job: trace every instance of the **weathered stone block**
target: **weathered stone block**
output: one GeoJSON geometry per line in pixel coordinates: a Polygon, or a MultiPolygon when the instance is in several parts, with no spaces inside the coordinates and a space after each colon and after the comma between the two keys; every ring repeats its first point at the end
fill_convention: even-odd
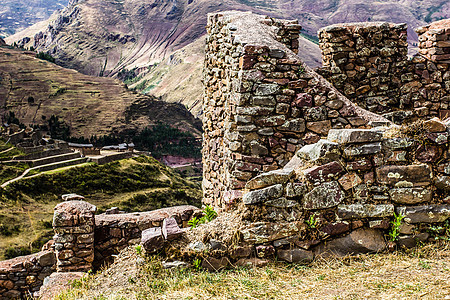
{"type": "Polygon", "coordinates": [[[301,197],[306,193],[307,189],[307,188],[306,184],[302,183],[288,183],[286,186],[286,197],[291,198],[297,198],[301,197]]]}
{"type": "Polygon", "coordinates": [[[210,272],[215,272],[220,270],[223,269],[229,265],[229,263],[230,263],[228,258],[224,257],[220,258],[209,257],[205,258],[204,258],[202,262],[202,267],[210,272]]]}
{"type": "Polygon", "coordinates": [[[404,221],[411,224],[420,223],[434,223],[443,222],[450,217],[450,205],[423,205],[425,206],[403,207],[397,207],[396,210],[397,214],[404,216],[404,221]]]}
{"type": "Polygon", "coordinates": [[[273,256],[275,253],[275,248],[271,245],[259,245],[257,246],[256,247],[256,253],[259,258],[267,258],[273,256]]]}
{"type": "Polygon", "coordinates": [[[415,204],[427,202],[431,201],[432,197],[432,191],[427,189],[419,188],[395,188],[389,190],[390,197],[393,202],[401,204],[415,204]]]}
{"type": "Polygon", "coordinates": [[[378,130],[370,129],[331,129],[328,134],[327,139],[332,142],[343,144],[356,143],[364,143],[377,142],[381,141],[382,137],[382,132],[378,130]]]}
{"type": "Polygon", "coordinates": [[[157,251],[163,248],[164,243],[164,239],[162,233],[162,231],[160,227],[153,227],[155,228],[150,228],[143,231],[142,232],[141,244],[142,244],[144,248],[148,253],[152,253],[157,251]]]}
{"type": "Polygon", "coordinates": [[[362,183],[362,181],[360,177],[355,173],[348,173],[344,175],[338,180],[338,181],[344,190],[346,191],[351,189],[354,188],[362,183]]]}
{"type": "Polygon", "coordinates": [[[300,158],[311,161],[317,161],[319,160],[325,163],[332,161],[337,160],[340,156],[339,144],[322,139],[315,144],[307,145],[301,148],[296,154],[300,158]]]}
{"type": "Polygon", "coordinates": [[[305,230],[306,228],[305,224],[301,222],[279,223],[259,222],[251,225],[251,227],[245,228],[240,230],[244,242],[249,243],[257,244],[261,244],[269,242],[294,235],[305,230]]]}
{"type": "Polygon", "coordinates": [[[277,208],[289,208],[294,207],[299,205],[297,201],[287,199],[283,197],[279,197],[281,198],[278,198],[266,201],[263,203],[267,206],[269,206],[277,208]]]}
{"type": "Polygon", "coordinates": [[[435,185],[437,189],[445,191],[450,191],[450,176],[439,176],[435,181],[435,185]]]}
{"type": "Polygon", "coordinates": [[[337,222],[329,223],[328,224],[320,228],[320,232],[321,231],[327,235],[332,236],[341,234],[350,230],[351,226],[347,221],[341,221],[337,222]]]}
{"type": "Polygon", "coordinates": [[[174,240],[180,238],[183,233],[184,233],[179,227],[177,222],[175,218],[171,217],[169,218],[165,218],[162,225],[162,234],[166,240],[174,240]]]}
{"type": "Polygon", "coordinates": [[[336,206],[344,200],[345,196],[339,185],[337,181],[323,183],[315,188],[304,196],[303,205],[304,209],[311,210],[328,208],[336,206]]]}
{"type": "Polygon", "coordinates": [[[373,143],[360,145],[352,145],[344,149],[344,154],[349,157],[364,155],[372,155],[381,152],[381,144],[382,143],[378,142],[377,143],[373,143]]]}
{"type": "Polygon", "coordinates": [[[375,229],[367,229],[361,228],[352,232],[347,236],[330,241],[325,245],[321,245],[315,249],[316,256],[342,256],[363,253],[372,253],[381,251],[385,249],[386,245],[383,235],[381,232],[375,229]]]}
{"type": "Polygon", "coordinates": [[[303,172],[305,176],[310,182],[314,183],[318,183],[325,182],[336,177],[340,174],[344,172],[344,171],[340,163],[334,161],[323,165],[310,168],[303,170],[303,172]]]}
{"type": "Polygon", "coordinates": [[[278,258],[291,263],[309,263],[313,261],[314,257],[314,255],[312,251],[308,251],[301,249],[296,249],[282,250],[278,250],[277,254],[278,258]]]}
{"type": "Polygon", "coordinates": [[[283,185],[281,184],[277,184],[272,186],[257,190],[251,191],[243,195],[243,203],[247,205],[251,205],[267,201],[273,199],[281,197],[283,193],[283,185]]]}
{"type": "Polygon", "coordinates": [[[394,206],[391,204],[381,204],[377,205],[367,204],[352,204],[348,205],[339,205],[338,207],[337,214],[339,218],[344,220],[351,219],[376,218],[390,217],[393,216],[394,210],[394,206]]]}
{"type": "Polygon", "coordinates": [[[394,165],[377,167],[376,172],[376,176],[379,183],[393,186],[394,185],[402,181],[410,182],[415,186],[425,186],[430,184],[431,182],[432,175],[430,166],[424,164],[416,165],[396,166],[394,165]]]}
{"type": "Polygon", "coordinates": [[[442,121],[437,118],[433,118],[433,119],[428,120],[423,123],[424,127],[424,129],[430,132],[444,132],[447,130],[447,126],[442,121]]]}
{"type": "Polygon", "coordinates": [[[249,190],[253,190],[258,189],[277,184],[283,184],[287,182],[294,172],[293,170],[280,169],[261,174],[248,181],[245,188],[249,190]]]}

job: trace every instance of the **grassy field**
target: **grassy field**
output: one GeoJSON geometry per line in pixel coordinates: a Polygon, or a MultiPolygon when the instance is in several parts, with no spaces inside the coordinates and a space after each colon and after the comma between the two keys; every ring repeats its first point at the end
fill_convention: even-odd
{"type": "Polygon", "coordinates": [[[104,165],[88,164],[56,171],[43,173],[37,176],[20,180],[9,185],[4,189],[0,189],[0,260],[30,253],[39,250],[43,244],[51,238],[53,233],[51,224],[54,206],[60,202],[62,194],[71,193],[76,193],[84,196],[87,201],[97,206],[99,214],[112,206],[128,212],[152,210],[164,207],[185,204],[200,205],[201,195],[201,189],[199,184],[184,179],[177,173],[150,157],[141,156],[135,158],[118,161],[104,165]]]}
{"type": "Polygon", "coordinates": [[[288,264],[282,262],[272,263],[265,267],[252,269],[238,268],[212,273],[191,268],[182,270],[169,270],[163,269],[159,258],[147,258],[145,262],[133,247],[124,250],[111,267],[72,283],[73,288],[57,297],[58,300],[81,299],[251,299],[450,299],[450,246],[446,243],[438,245],[428,245],[405,252],[383,253],[340,258],[329,260],[316,260],[311,265],[288,264]]]}

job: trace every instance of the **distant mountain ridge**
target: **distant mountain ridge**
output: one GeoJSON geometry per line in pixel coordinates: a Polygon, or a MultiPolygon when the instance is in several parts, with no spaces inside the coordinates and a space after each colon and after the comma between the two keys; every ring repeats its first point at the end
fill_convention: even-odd
{"type": "Polygon", "coordinates": [[[63,8],[68,4],[69,0],[44,0],[46,1],[38,0],[2,0],[0,8],[0,37],[6,37],[24,29],[38,22],[48,19],[52,13],[59,9],[63,8]]]}
{"type": "Polygon", "coordinates": [[[409,26],[409,38],[411,45],[418,41],[413,29],[435,20],[450,17],[450,0],[423,0],[419,1],[407,0],[320,0],[316,1],[304,0],[227,0],[223,1],[197,0],[71,0],[68,7],[56,14],[51,21],[33,27],[6,39],[8,43],[16,42],[25,47],[34,47],[39,51],[47,52],[54,56],[58,64],[90,75],[126,78],[129,85],[139,91],[160,96],[167,101],[184,103],[194,114],[200,114],[201,83],[200,83],[202,51],[199,40],[205,33],[206,17],[208,13],[227,10],[247,10],[285,19],[298,19],[303,28],[303,32],[310,40],[301,38],[299,56],[313,68],[321,63],[319,47],[313,41],[319,28],[335,23],[369,21],[385,21],[399,23],[406,22],[409,26]]]}

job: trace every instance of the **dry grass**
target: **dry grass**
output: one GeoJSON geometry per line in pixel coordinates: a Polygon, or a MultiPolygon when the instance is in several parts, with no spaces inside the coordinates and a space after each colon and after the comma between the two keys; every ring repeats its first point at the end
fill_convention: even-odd
{"type": "Polygon", "coordinates": [[[280,263],[273,263],[266,267],[257,269],[246,269],[240,268],[214,273],[190,269],[180,270],[163,270],[159,261],[155,259],[144,262],[133,247],[124,250],[112,266],[75,284],[77,287],[61,295],[56,299],[235,299],[450,299],[450,248],[447,243],[439,246],[430,245],[407,252],[386,253],[317,261],[308,266],[280,263]]]}

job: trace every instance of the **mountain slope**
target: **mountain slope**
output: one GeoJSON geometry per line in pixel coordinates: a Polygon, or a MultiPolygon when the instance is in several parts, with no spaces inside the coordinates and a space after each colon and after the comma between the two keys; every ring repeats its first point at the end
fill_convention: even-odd
{"type": "Polygon", "coordinates": [[[134,129],[142,129],[158,122],[169,123],[198,135],[200,124],[182,105],[170,104],[157,100],[153,97],[145,96],[129,90],[119,81],[115,79],[94,77],[81,74],[74,70],[65,69],[52,63],[36,58],[34,52],[21,51],[0,46],[0,115],[4,115],[8,111],[14,112],[16,117],[26,125],[34,125],[45,124],[47,119],[54,115],[58,116],[70,126],[72,135],[88,137],[94,135],[100,136],[106,134],[123,132],[134,129]],[[147,104],[139,110],[133,110],[133,104],[143,103],[147,104]]]}
{"type": "Polygon", "coordinates": [[[0,8],[0,37],[5,37],[15,33],[24,29],[40,21],[46,20],[52,13],[58,9],[62,9],[68,4],[68,0],[44,0],[46,1],[38,0],[2,0],[0,8]]]}

